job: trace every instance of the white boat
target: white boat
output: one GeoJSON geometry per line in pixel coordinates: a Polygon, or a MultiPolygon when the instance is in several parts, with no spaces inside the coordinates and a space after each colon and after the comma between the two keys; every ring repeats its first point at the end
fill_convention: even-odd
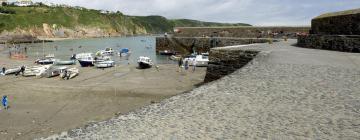
{"type": "Polygon", "coordinates": [[[105,50],[101,50],[96,53],[96,56],[109,56],[114,55],[114,50],[111,48],[106,48],[105,50]]]}
{"type": "Polygon", "coordinates": [[[153,64],[152,60],[148,57],[142,56],[139,57],[137,63],[138,61],[139,68],[143,69],[147,68],[151,68],[153,64]]]}
{"type": "Polygon", "coordinates": [[[45,77],[49,78],[57,76],[59,76],[61,72],[62,72],[68,68],[65,66],[58,67],[56,66],[52,66],[50,67],[47,69],[46,69],[44,73],[41,73],[41,77],[45,77]]]}
{"type": "Polygon", "coordinates": [[[75,54],[75,59],[79,60],[82,59],[86,59],[94,57],[93,56],[93,54],[91,53],[78,53],[80,54],[75,54]]]}
{"type": "Polygon", "coordinates": [[[178,61],[181,59],[181,55],[171,55],[170,58],[171,60],[178,61]]]}
{"type": "Polygon", "coordinates": [[[106,68],[113,67],[115,64],[116,63],[112,60],[105,60],[107,61],[102,61],[96,62],[94,63],[95,67],[100,68],[106,68]]]}
{"type": "Polygon", "coordinates": [[[21,67],[16,68],[4,70],[6,71],[2,74],[6,75],[13,74],[17,73],[21,71],[21,67]]]}
{"type": "Polygon", "coordinates": [[[74,60],[68,60],[66,61],[57,59],[54,61],[54,65],[72,65],[76,64],[76,61],[74,60]]]}
{"type": "Polygon", "coordinates": [[[208,57],[208,53],[203,53],[200,55],[195,55],[195,56],[193,55],[188,57],[183,60],[183,64],[185,64],[185,61],[188,61],[188,64],[191,66],[193,66],[196,60],[196,66],[199,67],[204,67],[208,66],[209,59],[208,57]]]}
{"type": "Polygon", "coordinates": [[[78,69],[74,67],[75,68],[72,68],[64,70],[60,73],[60,77],[63,79],[68,79],[66,80],[71,79],[72,79],[77,76],[79,75],[79,69],[78,69]]]}
{"type": "Polygon", "coordinates": [[[38,66],[26,67],[24,72],[23,76],[40,76],[44,73],[45,73],[46,70],[50,68],[51,65],[44,65],[42,66],[38,66]]]}

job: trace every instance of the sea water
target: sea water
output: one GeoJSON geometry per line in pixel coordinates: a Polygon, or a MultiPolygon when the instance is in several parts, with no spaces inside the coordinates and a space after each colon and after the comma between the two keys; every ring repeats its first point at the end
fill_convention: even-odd
{"type": "Polygon", "coordinates": [[[24,52],[24,48],[26,47],[26,54],[28,57],[28,59],[34,59],[42,58],[48,54],[54,54],[56,59],[66,60],[70,60],[70,58],[73,54],[82,53],[91,53],[96,54],[97,51],[102,50],[106,48],[112,48],[114,51],[114,56],[111,58],[118,64],[125,64],[129,63],[132,64],[136,64],[138,56],[146,56],[151,58],[155,64],[163,64],[174,63],[166,56],[156,55],[156,42],[155,36],[133,36],[131,37],[121,37],[99,38],[75,39],[41,43],[36,43],[18,44],[19,48],[24,52]],[[119,57],[117,53],[123,48],[127,48],[130,49],[131,53],[129,60],[119,57]]]}

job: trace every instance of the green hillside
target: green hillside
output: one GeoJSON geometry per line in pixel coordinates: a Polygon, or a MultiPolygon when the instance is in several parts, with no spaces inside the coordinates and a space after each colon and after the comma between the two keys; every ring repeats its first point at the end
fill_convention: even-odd
{"type": "Polygon", "coordinates": [[[57,25],[57,27],[64,27],[70,29],[81,26],[88,27],[94,27],[110,31],[128,34],[137,34],[146,32],[149,33],[155,33],[172,32],[173,27],[180,26],[196,27],[211,26],[241,26],[249,24],[228,24],[208,22],[204,22],[193,20],[182,19],[178,20],[169,20],[160,16],[130,16],[124,15],[120,12],[112,13],[102,13],[98,10],[95,10],[77,7],[56,7],[40,6],[26,7],[6,6],[4,7],[0,7],[0,32],[5,31],[3,30],[11,31],[15,29],[24,29],[22,30],[37,28],[42,28],[44,23],[51,25],[57,25]]]}

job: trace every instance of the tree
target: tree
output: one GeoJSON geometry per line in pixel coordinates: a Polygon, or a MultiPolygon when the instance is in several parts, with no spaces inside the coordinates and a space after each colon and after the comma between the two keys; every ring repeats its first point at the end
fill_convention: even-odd
{"type": "Polygon", "coordinates": [[[3,6],[7,6],[7,3],[6,2],[2,2],[1,5],[3,6]]]}

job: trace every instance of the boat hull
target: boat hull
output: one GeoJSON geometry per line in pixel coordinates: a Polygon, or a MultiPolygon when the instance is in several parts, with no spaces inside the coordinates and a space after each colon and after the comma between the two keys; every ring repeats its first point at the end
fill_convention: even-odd
{"type": "Polygon", "coordinates": [[[112,67],[116,64],[115,63],[114,61],[102,61],[104,62],[100,62],[93,64],[96,66],[94,67],[101,68],[107,68],[112,67]]]}
{"type": "Polygon", "coordinates": [[[69,61],[55,61],[54,64],[57,65],[74,65],[76,63],[75,60],[71,60],[69,61]]]}
{"type": "Polygon", "coordinates": [[[138,62],[139,68],[142,69],[150,68],[153,66],[147,63],[142,62],[138,62]]]}
{"type": "Polygon", "coordinates": [[[83,67],[90,67],[94,66],[94,64],[92,60],[78,60],[82,68],[83,67]]]}

